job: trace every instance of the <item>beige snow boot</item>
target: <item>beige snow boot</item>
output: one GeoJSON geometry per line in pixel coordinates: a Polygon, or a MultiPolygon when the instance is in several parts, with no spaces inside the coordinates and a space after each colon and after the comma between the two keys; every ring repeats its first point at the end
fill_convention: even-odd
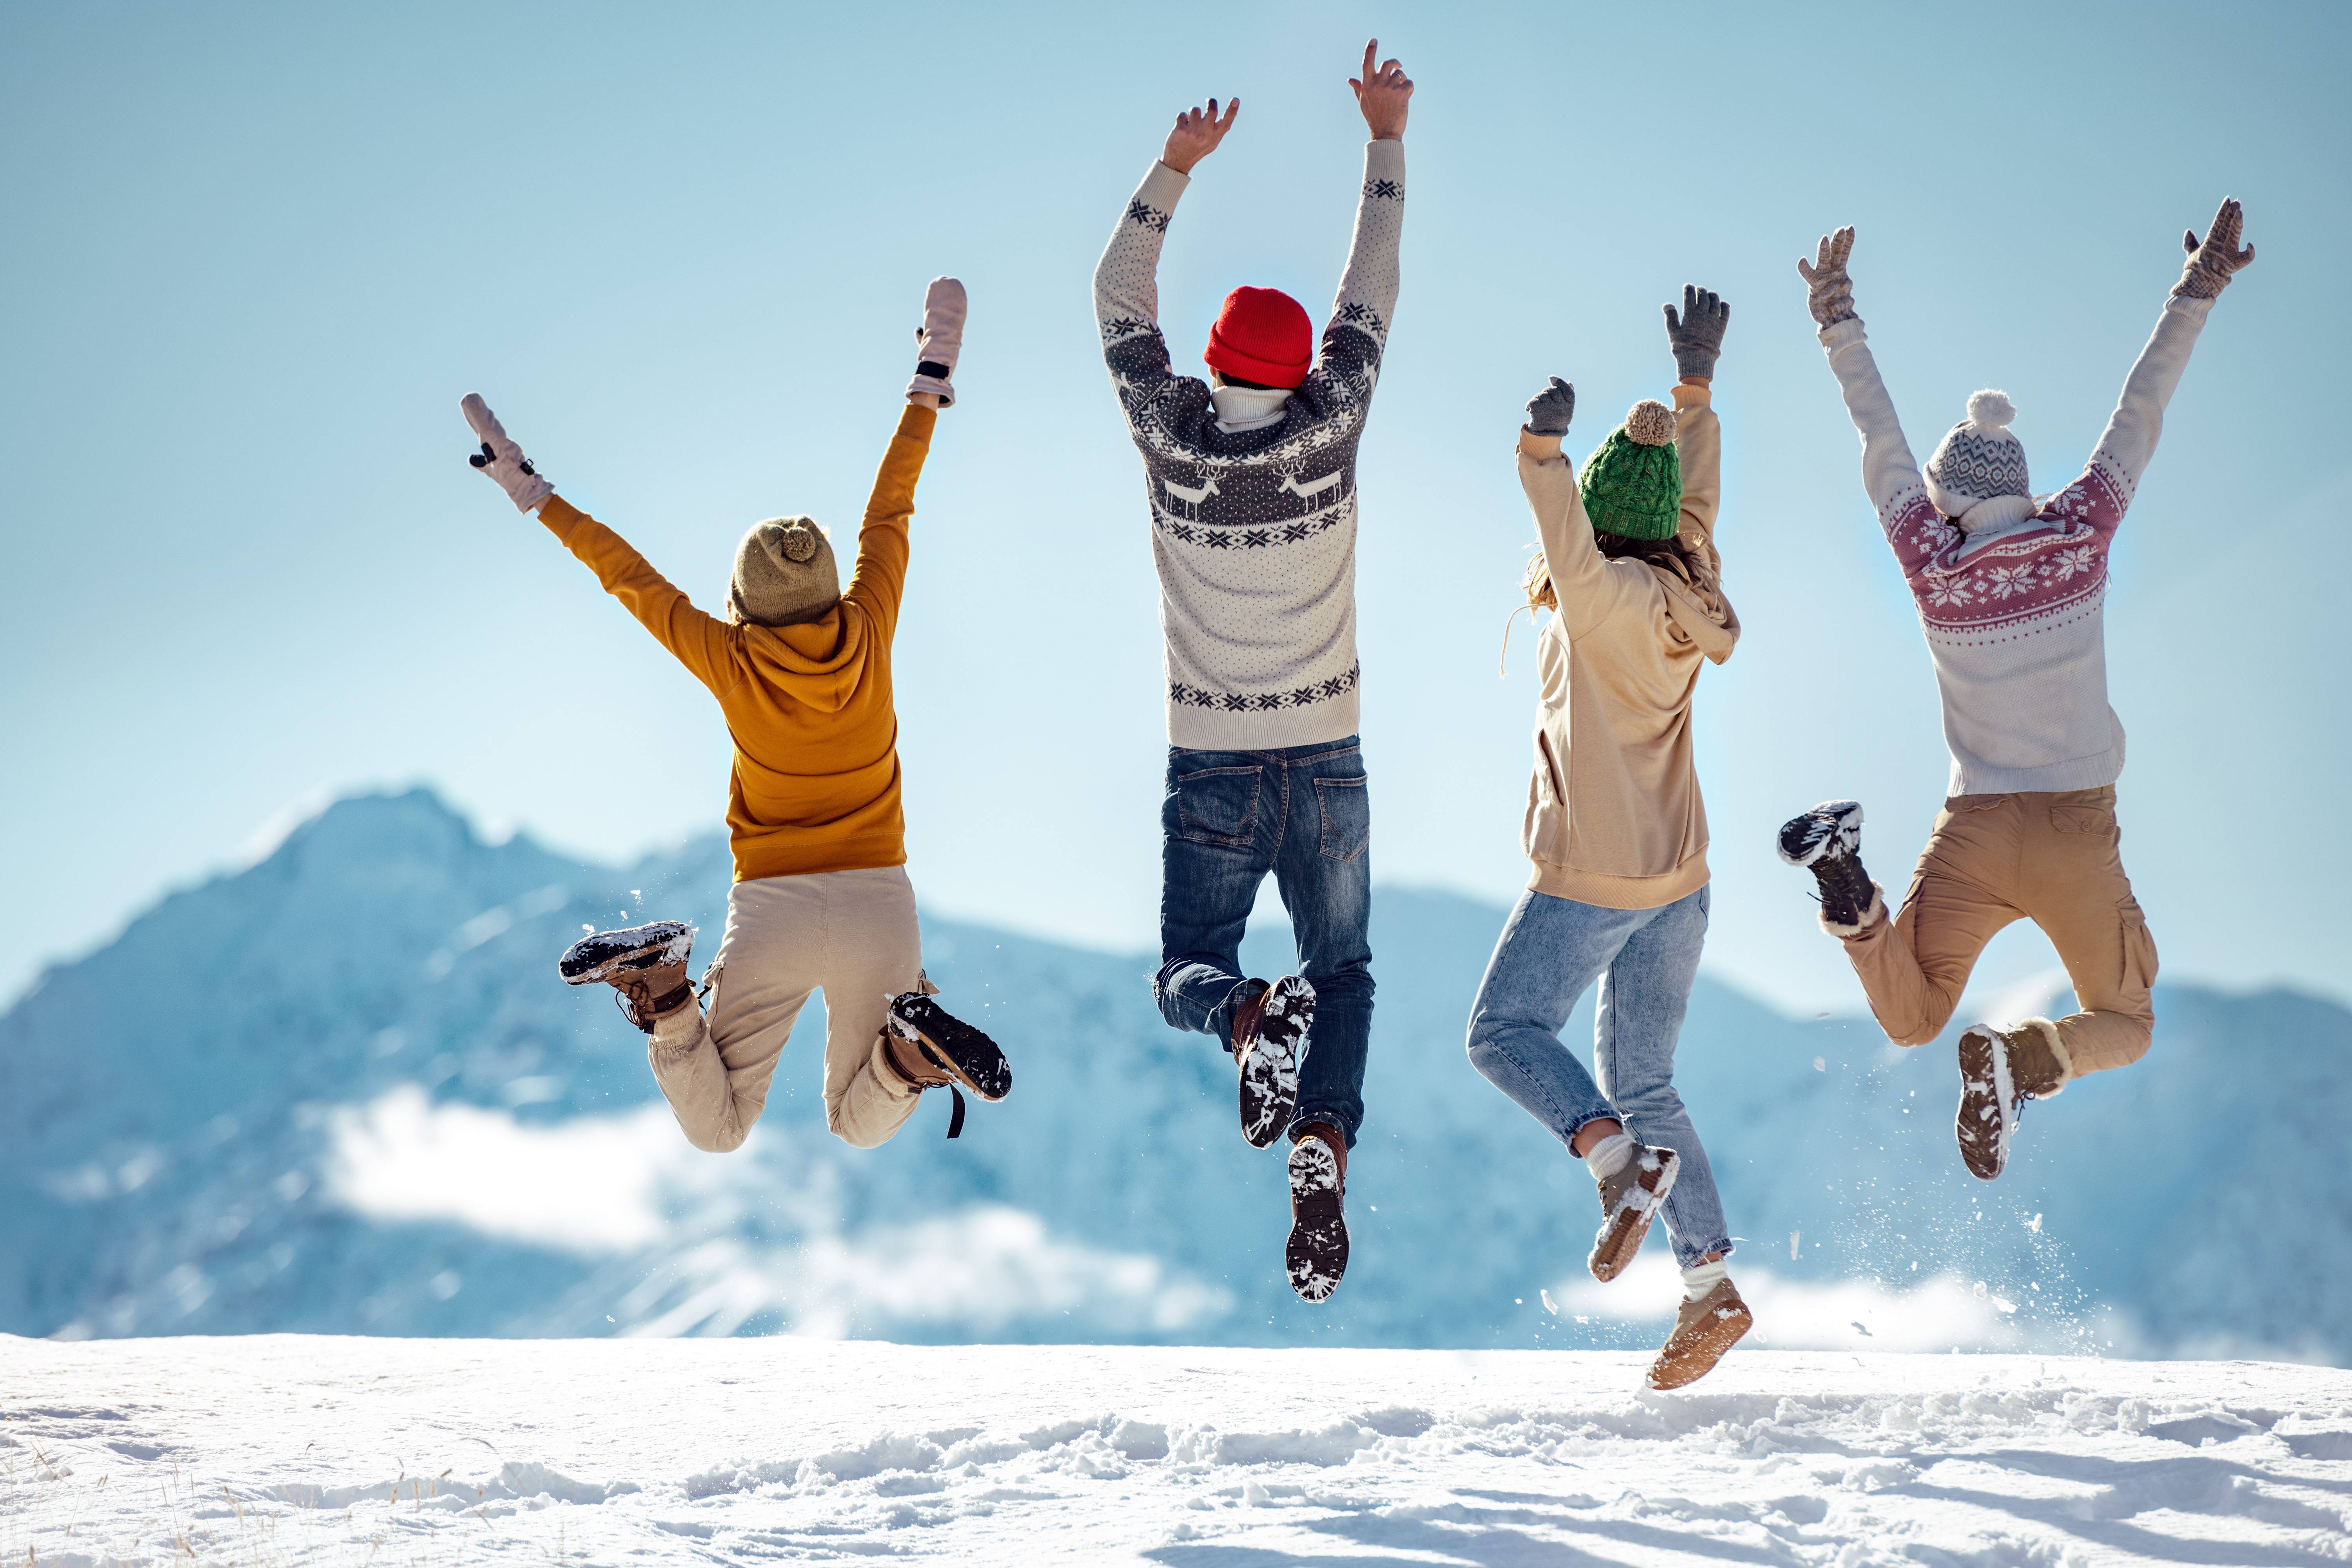
{"type": "Polygon", "coordinates": [[[2008,1031],[1979,1024],[1963,1032],[1957,1047],[1962,1089],[1956,1119],[1956,1136],[1967,1167],[1977,1178],[1990,1181],[2003,1173],[2012,1135],[2026,1100],[2056,1096],[2072,1076],[2070,1055],[2053,1022],[2030,1017],[2008,1031]]]}
{"type": "Polygon", "coordinates": [[[1646,1382],[1651,1389],[1664,1391],[1683,1387],[1709,1373],[1730,1348],[1752,1328],[1752,1314],[1727,1277],[1697,1301],[1684,1300],[1678,1310],[1675,1325],[1651,1367],[1646,1382]]]}

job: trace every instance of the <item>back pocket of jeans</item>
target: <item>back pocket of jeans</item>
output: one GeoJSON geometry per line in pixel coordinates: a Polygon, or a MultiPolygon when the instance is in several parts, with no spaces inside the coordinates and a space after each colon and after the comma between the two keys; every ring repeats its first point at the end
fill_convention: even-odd
{"type": "Polygon", "coordinates": [[[1196,842],[1227,846],[1247,845],[1254,833],[1262,771],[1258,765],[1204,769],[1179,775],[1175,783],[1178,837],[1196,842]]]}
{"type": "Polygon", "coordinates": [[[1369,805],[1367,780],[1361,775],[1351,778],[1319,778],[1315,781],[1320,821],[1320,849],[1326,858],[1343,862],[1355,860],[1365,851],[1369,837],[1369,805]]]}

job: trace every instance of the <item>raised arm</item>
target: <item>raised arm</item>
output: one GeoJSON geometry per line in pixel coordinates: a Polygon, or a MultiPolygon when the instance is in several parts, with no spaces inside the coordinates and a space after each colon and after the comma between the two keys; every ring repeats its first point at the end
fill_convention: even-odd
{"type": "Polygon", "coordinates": [[[1864,441],[1864,480],[1885,534],[1906,578],[1915,581],[1932,556],[1958,537],[1958,530],[1941,520],[1927,497],[1917,462],[1908,447],[1891,400],[1868,348],[1863,323],[1853,309],[1852,284],[1846,267],[1855,234],[1851,226],[1821,239],[1813,263],[1800,259],[1797,269],[1809,286],[1809,304],[1849,413],[1864,441]]]}
{"type": "Polygon", "coordinates": [[[1180,114],[1160,156],[1129,201],[1094,274],[1094,299],[1106,359],[1123,405],[1131,412],[1172,376],[1166,346],[1157,323],[1156,270],[1167,226],[1194,165],[1214,150],[1233,127],[1240,104],[1234,99],[1220,119],[1217,100],[1180,114]]]}
{"type": "Polygon", "coordinates": [[[1679,378],[1673,394],[1676,417],[1675,443],[1682,480],[1681,517],[1678,533],[1685,545],[1714,556],[1713,534],[1720,500],[1720,426],[1711,405],[1711,382],[1728,320],[1729,307],[1716,292],[1685,284],[1680,314],[1671,303],[1664,308],[1667,334],[1679,378]]]}
{"type": "Polygon", "coordinates": [[[543,524],[597,575],[603,586],[715,695],[723,695],[732,686],[732,628],[694,606],[686,595],[662,577],[619,535],[565,501],[530,462],[478,395],[467,394],[460,405],[482,447],[468,461],[503,488],[520,510],[537,511],[543,524]]]}
{"type": "Polygon", "coordinates": [[[2179,381],[2209,312],[2234,274],[2253,260],[2253,248],[2238,247],[2243,221],[2242,205],[2234,199],[2224,199],[2202,242],[2191,230],[2183,236],[2188,255],[2182,276],[2169,294],[2153,332],[2128,375],[2116,407],[2100,440],[2093,461],[2105,458],[2120,472],[2127,497],[2146,470],[2160,435],[2165,409],[2179,381]]]}
{"type": "Polygon", "coordinates": [[[1630,598],[1624,583],[1601,553],[1582,504],[1576,472],[1560,448],[1572,417],[1575,394],[1571,384],[1554,375],[1547,389],[1529,402],[1517,448],[1517,470],[1535,519],[1559,616],[1572,638],[1601,624],[1630,598]]]}
{"type": "Polygon", "coordinates": [[[1399,289],[1399,255],[1405,183],[1402,141],[1413,84],[1395,58],[1376,65],[1377,39],[1366,45],[1362,77],[1349,79],[1370,133],[1350,250],[1323,339],[1321,360],[1336,356],[1361,362],[1376,369],[1390,330],[1399,289]],[[1369,351],[1344,330],[1351,328],[1370,339],[1369,351]]]}
{"type": "Polygon", "coordinates": [[[918,365],[906,395],[908,402],[878,470],[860,526],[856,561],[843,599],[856,603],[875,619],[886,642],[895,636],[910,550],[910,524],[915,493],[940,409],[952,405],[956,396],[951,380],[959,357],[969,302],[964,286],[953,277],[933,279],[927,290],[923,325],[917,329],[918,365]]]}

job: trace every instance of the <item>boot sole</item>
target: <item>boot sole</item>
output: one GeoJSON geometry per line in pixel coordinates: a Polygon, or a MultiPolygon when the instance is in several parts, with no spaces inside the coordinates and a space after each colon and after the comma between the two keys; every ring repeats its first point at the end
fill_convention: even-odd
{"type": "Polygon", "coordinates": [[[1718,1309],[1687,1335],[1672,1336],[1660,1352],[1648,1375],[1648,1387],[1659,1391],[1668,1391],[1686,1386],[1711,1373],[1726,1353],[1752,1328],[1753,1317],[1744,1302],[1737,1301],[1718,1309]]]}
{"type": "Polygon", "coordinates": [[[1776,850],[1784,863],[1811,869],[1827,852],[1829,846],[1853,835],[1856,839],[1864,824],[1864,809],[1858,801],[1826,801],[1784,824],[1776,837],[1776,850]]]}
{"type": "Polygon", "coordinates": [[[656,966],[666,962],[687,963],[697,929],[679,921],[656,921],[637,927],[593,933],[572,944],[560,958],[559,973],[568,984],[579,985],[603,982],[616,973],[656,966]]]}
{"type": "Polygon", "coordinates": [[[999,1047],[983,1032],[949,1015],[928,996],[910,993],[893,1001],[889,1016],[914,1034],[934,1054],[943,1070],[983,1100],[995,1103],[1009,1095],[1013,1081],[1009,1063],[999,1047]]]}
{"type": "Polygon", "coordinates": [[[1311,985],[1300,976],[1287,976],[1272,984],[1259,1016],[1256,1035],[1240,1066],[1238,1115],[1244,1139],[1253,1148],[1265,1149],[1272,1145],[1289,1124],[1296,1111],[1300,1068],[1317,1003],[1311,985]]]}
{"type": "Polygon", "coordinates": [[[1294,1220],[1286,1246],[1286,1268],[1293,1290],[1303,1300],[1318,1305],[1329,1298],[1342,1280],[1349,1258],[1349,1240],[1342,1206],[1342,1195],[1337,1158],[1319,1137],[1307,1137],[1295,1145],[1289,1156],[1288,1168],[1294,1220]]]}
{"type": "Polygon", "coordinates": [[[1646,1237],[1647,1230],[1678,1178],[1681,1160],[1672,1150],[1661,1150],[1664,1158],[1657,1184],[1650,1190],[1651,1201],[1645,1209],[1638,1211],[1623,1206],[1605,1223],[1588,1260],[1590,1270],[1598,1280],[1606,1283],[1616,1278],[1637,1253],[1646,1237]]]}
{"type": "Polygon", "coordinates": [[[1955,1126],[1957,1142],[1966,1167],[1973,1176],[1988,1182],[1998,1178],[2005,1169],[2014,1096],[2005,1049],[1990,1031],[1979,1026],[1965,1030],[1957,1047],[1961,1091],[1955,1126]]]}

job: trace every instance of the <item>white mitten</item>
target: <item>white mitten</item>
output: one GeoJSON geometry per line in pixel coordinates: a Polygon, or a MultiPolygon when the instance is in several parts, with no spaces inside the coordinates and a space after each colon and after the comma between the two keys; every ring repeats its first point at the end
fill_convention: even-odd
{"type": "Polygon", "coordinates": [[[941,277],[933,280],[927,290],[924,324],[918,329],[919,365],[907,391],[909,396],[924,392],[939,396],[942,407],[951,405],[955,395],[950,380],[961,352],[962,332],[967,312],[967,298],[964,287],[956,278],[941,277]]]}
{"type": "Polygon", "coordinates": [[[471,465],[499,483],[520,511],[530,512],[555,493],[551,482],[539,474],[478,394],[467,394],[460,406],[481,445],[481,450],[468,458],[471,465]]]}

